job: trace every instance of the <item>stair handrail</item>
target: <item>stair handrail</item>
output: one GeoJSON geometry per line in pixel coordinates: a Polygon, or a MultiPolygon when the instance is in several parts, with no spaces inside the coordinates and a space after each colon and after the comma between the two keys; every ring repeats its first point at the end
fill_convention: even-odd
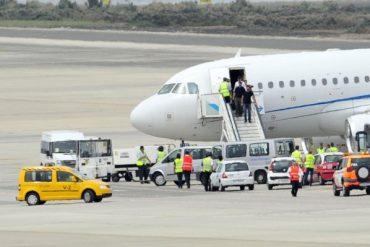
{"type": "Polygon", "coordinates": [[[254,111],[256,116],[255,119],[255,120],[257,124],[257,126],[262,136],[262,139],[265,139],[266,138],[264,130],[264,127],[261,119],[261,115],[258,108],[257,103],[258,102],[254,102],[253,104],[252,102],[253,111],[254,111]]]}

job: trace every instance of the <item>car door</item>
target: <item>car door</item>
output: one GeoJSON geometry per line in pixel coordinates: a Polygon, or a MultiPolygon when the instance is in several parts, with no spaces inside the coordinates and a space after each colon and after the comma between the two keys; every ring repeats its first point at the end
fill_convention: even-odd
{"type": "Polygon", "coordinates": [[[174,161],[179,153],[181,156],[181,149],[175,149],[177,150],[173,150],[162,162],[162,164],[161,166],[163,170],[164,173],[165,171],[166,180],[168,181],[172,181],[177,180],[177,177],[174,171],[174,161]]]}
{"type": "Polygon", "coordinates": [[[222,164],[218,166],[215,172],[211,174],[211,182],[214,187],[219,187],[220,185],[219,180],[220,182],[220,178],[222,174],[224,168],[224,164],[222,164]]]}
{"type": "Polygon", "coordinates": [[[81,197],[80,187],[81,185],[81,180],[73,174],[67,171],[56,171],[56,180],[55,187],[56,185],[57,198],[61,200],[78,199],[81,197]]]}
{"type": "Polygon", "coordinates": [[[345,159],[341,159],[343,160],[340,160],[338,167],[337,165],[337,170],[335,171],[333,176],[334,182],[338,187],[342,187],[342,181],[343,173],[343,169],[345,169],[346,160],[345,159]]]}

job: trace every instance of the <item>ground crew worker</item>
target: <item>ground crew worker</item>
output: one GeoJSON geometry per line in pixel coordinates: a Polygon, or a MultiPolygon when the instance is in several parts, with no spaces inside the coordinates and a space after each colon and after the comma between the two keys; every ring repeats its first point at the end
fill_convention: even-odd
{"type": "Polygon", "coordinates": [[[205,191],[209,191],[210,189],[209,182],[210,176],[212,172],[213,168],[213,161],[211,157],[212,155],[211,153],[207,153],[207,155],[202,161],[203,173],[205,178],[204,181],[204,187],[205,191]]]}
{"type": "Polygon", "coordinates": [[[308,176],[310,173],[310,180],[309,185],[312,186],[313,178],[314,169],[315,165],[315,157],[312,153],[312,151],[309,151],[305,158],[305,162],[304,165],[306,170],[304,176],[304,185],[307,185],[308,183],[308,176]]]}
{"type": "Polygon", "coordinates": [[[296,197],[300,186],[301,177],[303,173],[298,163],[294,162],[293,163],[290,167],[289,166],[288,172],[290,179],[292,187],[291,193],[293,197],[296,197]]]}
{"type": "Polygon", "coordinates": [[[331,148],[330,144],[327,144],[327,146],[325,152],[331,152],[331,148]]]}
{"type": "Polygon", "coordinates": [[[291,157],[295,159],[296,163],[301,166],[302,166],[301,151],[300,153],[299,146],[295,146],[295,150],[292,154],[291,157]]]}
{"type": "Polygon", "coordinates": [[[157,159],[156,161],[157,163],[162,161],[164,158],[166,154],[164,151],[164,147],[163,146],[159,146],[158,149],[157,155],[157,159]]]}
{"type": "Polygon", "coordinates": [[[322,142],[321,144],[320,142],[320,146],[317,150],[317,154],[320,154],[325,153],[325,149],[322,142]]]}
{"type": "Polygon", "coordinates": [[[218,169],[221,164],[222,166],[223,157],[224,156],[220,155],[219,154],[218,159],[216,162],[216,169],[214,170],[217,170],[218,169]]]}
{"type": "Polygon", "coordinates": [[[230,95],[231,97],[230,88],[230,82],[229,84],[230,80],[228,78],[224,77],[222,82],[221,83],[219,87],[219,93],[222,94],[223,97],[226,103],[230,103],[230,95]]]}
{"type": "Polygon", "coordinates": [[[174,172],[177,176],[178,180],[178,188],[182,189],[182,185],[183,183],[182,179],[183,173],[183,163],[181,158],[181,154],[177,154],[176,159],[174,161],[174,172]]]}
{"type": "Polygon", "coordinates": [[[337,147],[335,146],[333,142],[331,142],[330,149],[331,152],[338,152],[339,151],[337,147]]]}
{"type": "Polygon", "coordinates": [[[139,176],[141,184],[145,183],[149,183],[148,176],[148,171],[147,167],[149,163],[151,163],[145,151],[143,146],[140,146],[140,150],[137,153],[137,161],[136,165],[138,166],[139,172],[139,176]]]}
{"type": "Polygon", "coordinates": [[[189,151],[185,151],[185,154],[183,160],[183,172],[185,179],[186,184],[188,189],[190,189],[190,178],[193,167],[193,161],[192,157],[189,153],[189,151]]]}

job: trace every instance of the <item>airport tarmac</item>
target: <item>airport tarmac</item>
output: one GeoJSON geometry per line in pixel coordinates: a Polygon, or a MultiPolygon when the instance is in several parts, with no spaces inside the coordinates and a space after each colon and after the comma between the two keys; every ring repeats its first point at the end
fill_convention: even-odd
{"type": "MultiPolygon", "coordinates": [[[[207,40],[215,40],[215,36],[200,35],[202,43],[192,42],[192,35],[181,34],[186,43],[173,43],[174,34],[161,34],[161,40],[155,34],[143,36],[132,34],[138,41],[120,36],[115,40],[102,40],[91,34],[88,40],[75,38],[75,31],[63,30],[63,35],[56,39],[47,35],[40,36],[38,31],[31,32],[20,29],[6,29],[20,35],[16,36],[0,31],[0,119],[0,246],[7,246],[141,246],[145,245],[158,246],[333,246],[369,246],[370,236],[367,232],[369,219],[368,213],[370,197],[361,192],[354,192],[355,196],[348,198],[336,198],[332,195],[331,186],[316,186],[302,190],[298,198],[292,198],[287,189],[268,191],[265,185],[257,186],[255,191],[233,191],[222,193],[205,193],[200,185],[196,185],[190,190],[180,191],[170,183],[164,187],[121,182],[112,185],[114,196],[98,204],[86,204],[82,202],[48,202],[43,206],[29,207],[14,200],[17,192],[17,179],[19,168],[25,165],[38,164],[40,135],[43,130],[60,129],[76,129],[91,135],[112,138],[114,147],[119,148],[145,144],[177,142],[148,136],[137,131],[129,124],[129,113],[140,101],[155,93],[170,76],[185,68],[198,63],[233,56],[237,51],[236,45],[226,46],[227,40],[221,38],[208,46],[207,40]]],[[[281,49],[272,45],[260,46],[249,45],[241,46],[244,54],[264,54],[302,50],[325,49],[328,45],[327,40],[315,39],[314,44],[304,39],[301,50],[287,45],[281,49]]],[[[346,44],[361,48],[364,42],[341,40],[346,44]]]]}

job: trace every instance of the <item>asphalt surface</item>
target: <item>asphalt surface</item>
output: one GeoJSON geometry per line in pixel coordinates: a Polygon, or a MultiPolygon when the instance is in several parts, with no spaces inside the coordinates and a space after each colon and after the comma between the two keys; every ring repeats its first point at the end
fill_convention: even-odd
{"type": "MultiPolygon", "coordinates": [[[[257,185],[254,191],[231,189],[225,192],[206,193],[198,183],[189,190],[178,190],[170,181],[165,187],[157,187],[153,184],[143,185],[136,183],[112,183],[114,197],[106,199],[101,203],[87,204],[80,201],[62,202],[47,202],[44,206],[29,207],[23,202],[16,202],[19,169],[25,165],[39,164],[40,133],[45,130],[62,129],[80,130],[88,135],[112,138],[114,148],[131,147],[144,144],[177,143],[176,141],[156,138],[145,135],[134,129],[129,122],[130,111],[142,100],[156,92],[171,75],[189,66],[202,62],[227,57],[234,49],[225,48],[227,39],[220,37],[220,46],[206,46],[214,37],[209,38],[200,46],[191,42],[193,35],[158,35],[163,41],[155,39],[156,34],[121,34],[139,39],[138,44],[130,44],[118,34],[114,42],[81,41],[69,42],[76,34],[91,39],[98,39],[104,32],[64,31],[60,35],[57,30],[48,31],[11,29],[2,30],[0,36],[0,240],[0,246],[161,246],[272,246],[281,247],[336,246],[369,246],[369,197],[362,191],[353,192],[353,196],[346,198],[333,196],[330,185],[304,188],[297,198],[292,198],[288,188],[268,191],[265,185],[257,185]],[[190,41],[185,45],[170,45],[174,38],[190,41]],[[29,38],[11,37],[16,32],[29,38]],[[59,35],[58,39],[40,33],[59,35]]],[[[270,48],[243,47],[249,54],[264,54],[289,51],[277,49],[272,44],[270,48]]],[[[333,43],[306,40],[304,50],[314,46],[335,46],[333,43]]],[[[285,49],[295,50],[286,43],[285,49]]]]}

